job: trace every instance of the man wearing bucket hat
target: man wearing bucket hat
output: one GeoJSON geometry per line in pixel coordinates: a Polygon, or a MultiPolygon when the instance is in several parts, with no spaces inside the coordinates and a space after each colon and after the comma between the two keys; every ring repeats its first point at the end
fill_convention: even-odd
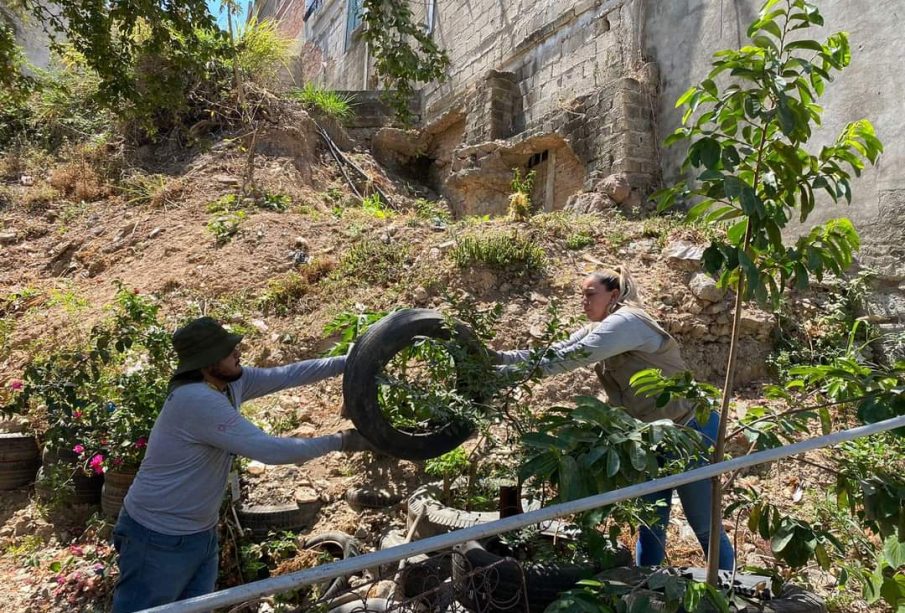
{"type": "Polygon", "coordinates": [[[240,403],[288,388],[312,383],[343,373],[345,357],[307,360],[275,368],[242,367],[238,346],[243,337],[227,331],[211,317],[201,317],[176,330],[172,340],[179,362],[170,384],[170,392],[150,434],[146,456],[126,497],[112,537],[119,556],[120,575],[113,598],[113,612],[123,613],[139,610],[212,592],[218,572],[217,526],[220,508],[234,456],[239,455],[270,464],[299,464],[333,451],[353,452],[372,449],[354,428],[326,436],[305,439],[270,436],[245,419],[239,411],[240,403]]]}

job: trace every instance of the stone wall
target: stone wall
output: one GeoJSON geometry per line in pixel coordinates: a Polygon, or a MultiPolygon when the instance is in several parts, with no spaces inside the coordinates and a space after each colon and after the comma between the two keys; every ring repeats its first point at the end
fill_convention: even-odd
{"type": "MultiPolygon", "coordinates": [[[[426,155],[418,155],[418,164],[427,164],[430,180],[461,214],[505,213],[513,169],[536,170],[534,202],[538,209],[562,209],[574,191],[592,187],[601,178],[613,173],[624,173],[640,193],[658,180],[650,80],[643,74],[626,77],[637,46],[632,34],[633,10],[625,0],[586,0],[581,2],[522,0],[510,4],[489,0],[471,0],[465,3],[437,0],[434,36],[451,58],[448,81],[424,86],[421,97],[426,155]],[[465,118],[463,139],[450,150],[448,120],[451,114],[465,118]]],[[[354,36],[345,52],[346,2],[325,0],[306,23],[306,40],[323,54],[318,81],[333,89],[355,89],[373,85],[364,75],[364,54],[354,36]]],[[[412,3],[416,19],[424,19],[425,3],[412,3]]]]}

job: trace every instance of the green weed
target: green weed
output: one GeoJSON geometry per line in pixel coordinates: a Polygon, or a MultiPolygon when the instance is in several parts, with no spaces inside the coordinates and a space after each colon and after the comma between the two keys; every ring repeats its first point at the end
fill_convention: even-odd
{"type": "Polygon", "coordinates": [[[447,222],[451,221],[451,215],[448,206],[442,201],[432,201],[422,198],[415,200],[415,212],[418,217],[430,221],[438,221],[447,222]]]}
{"type": "Polygon", "coordinates": [[[451,251],[451,257],[459,268],[481,266],[494,270],[522,276],[528,276],[540,273],[546,268],[546,256],[543,248],[530,239],[514,232],[504,233],[500,232],[483,235],[472,235],[461,237],[451,251]]]}
{"type": "Polygon", "coordinates": [[[399,280],[403,272],[403,267],[407,257],[407,249],[403,246],[392,244],[386,244],[379,240],[365,239],[353,245],[343,257],[337,271],[343,279],[349,279],[359,282],[372,283],[386,285],[399,280]]]}
{"type": "Polygon", "coordinates": [[[379,195],[375,193],[365,197],[362,201],[361,204],[362,209],[371,215],[379,219],[385,219],[390,217],[394,214],[392,210],[386,207],[379,195]]]}
{"type": "Polygon", "coordinates": [[[336,262],[331,259],[316,259],[311,262],[300,267],[298,271],[293,271],[269,281],[267,288],[258,301],[259,308],[266,313],[274,313],[282,315],[292,312],[294,308],[303,297],[310,294],[316,284],[336,268],[336,262]]]}
{"type": "Polygon", "coordinates": [[[595,238],[588,233],[579,231],[573,234],[568,237],[565,244],[566,248],[572,250],[580,250],[595,243],[595,238]]]}
{"type": "Polygon", "coordinates": [[[300,89],[296,89],[287,94],[290,98],[296,100],[308,109],[317,111],[340,122],[345,122],[353,117],[352,96],[345,94],[340,94],[336,92],[322,89],[310,82],[300,89]]]}

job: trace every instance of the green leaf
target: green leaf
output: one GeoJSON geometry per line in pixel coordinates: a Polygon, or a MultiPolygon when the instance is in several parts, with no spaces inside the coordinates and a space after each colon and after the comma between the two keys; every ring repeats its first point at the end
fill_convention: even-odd
{"type": "Polygon", "coordinates": [[[783,523],[778,530],[773,536],[771,540],[771,548],[774,553],[778,554],[783,552],[789,545],[792,541],[795,535],[795,531],[793,527],[783,523]]]}
{"type": "Polygon", "coordinates": [[[788,51],[803,49],[815,51],[819,53],[823,51],[825,47],[815,40],[799,40],[786,43],[785,48],[788,51]]]}
{"type": "Polygon", "coordinates": [[[646,452],[637,442],[633,441],[629,448],[629,456],[632,466],[639,472],[644,471],[647,465],[647,461],[646,452]]]}
{"type": "Polygon", "coordinates": [[[688,103],[692,97],[698,90],[698,86],[692,86],[681,95],[676,102],[675,107],[676,109],[688,103]]]}
{"type": "Polygon", "coordinates": [[[60,562],[58,561],[54,561],[49,565],[49,569],[53,572],[55,573],[59,573],[60,572],[62,567],[60,562]]]}
{"type": "Polygon", "coordinates": [[[720,144],[717,140],[710,138],[703,138],[697,142],[700,153],[700,159],[704,166],[709,169],[717,168],[720,160],[721,148],[720,144]]]}
{"type": "Polygon", "coordinates": [[[905,574],[899,573],[891,577],[885,578],[880,589],[880,596],[890,605],[896,607],[897,613],[900,613],[905,607],[905,574]]]}
{"type": "Polygon", "coordinates": [[[607,456],[607,464],[606,471],[607,477],[611,478],[619,472],[620,466],[620,457],[617,449],[609,449],[607,456]]]}
{"type": "Polygon", "coordinates": [[[905,567],[905,542],[900,542],[895,534],[886,539],[883,550],[883,556],[886,561],[892,568],[897,569],[901,567],[905,567]]]}

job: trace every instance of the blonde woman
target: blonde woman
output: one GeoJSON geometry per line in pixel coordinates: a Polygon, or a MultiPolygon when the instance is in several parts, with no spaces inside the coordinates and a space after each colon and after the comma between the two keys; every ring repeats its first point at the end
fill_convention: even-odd
{"type": "MultiPolygon", "coordinates": [[[[636,285],[623,266],[590,274],[581,283],[582,303],[585,314],[591,323],[572,334],[567,340],[552,346],[553,354],[541,361],[538,367],[542,376],[557,374],[592,365],[611,405],[623,407],[633,417],[646,422],[665,419],[694,428],[710,442],[715,441],[720,417],[714,411],[706,423],[700,424],[695,420],[692,407],[682,400],[675,400],[663,407],[657,407],[655,399],[637,396],[629,382],[633,375],[644,369],[658,368],[666,377],[687,369],[677,343],[643,308],[638,297],[636,285]]],[[[656,508],[660,519],[655,525],[642,527],[636,549],[636,560],[639,565],[658,565],[665,559],[665,542],[673,490],[666,490],[644,497],[649,501],[666,503],[656,508]]],[[[685,514],[706,555],[709,537],[711,486],[709,481],[700,481],[677,488],[685,514]]],[[[724,531],[720,538],[720,569],[732,569],[734,565],[734,551],[724,531]]],[[[497,358],[501,364],[516,364],[530,360],[530,350],[498,351],[497,358]]]]}

